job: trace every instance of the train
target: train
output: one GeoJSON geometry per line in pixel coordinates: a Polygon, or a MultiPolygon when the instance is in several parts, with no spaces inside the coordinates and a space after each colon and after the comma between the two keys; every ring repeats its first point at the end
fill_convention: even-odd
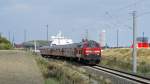
{"type": "Polygon", "coordinates": [[[39,49],[42,56],[45,57],[54,57],[67,58],[74,59],[78,61],[79,62],[85,63],[86,64],[90,64],[94,65],[100,63],[101,59],[101,48],[99,44],[95,41],[91,40],[86,40],[88,41],[83,41],[79,43],[75,43],[64,45],[55,45],[48,47],[43,47],[39,49]]]}

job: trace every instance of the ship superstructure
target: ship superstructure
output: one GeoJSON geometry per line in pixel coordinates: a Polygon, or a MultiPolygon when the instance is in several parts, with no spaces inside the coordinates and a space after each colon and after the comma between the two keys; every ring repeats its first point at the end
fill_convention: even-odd
{"type": "Polygon", "coordinates": [[[50,39],[51,43],[50,46],[57,45],[61,45],[72,44],[73,43],[72,39],[65,38],[62,34],[61,31],[55,36],[51,36],[51,41],[50,39]]]}

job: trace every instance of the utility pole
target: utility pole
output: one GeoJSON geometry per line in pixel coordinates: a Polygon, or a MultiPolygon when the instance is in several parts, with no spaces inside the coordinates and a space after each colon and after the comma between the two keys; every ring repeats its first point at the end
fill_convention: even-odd
{"type": "Polygon", "coordinates": [[[24,42],[26,42],[27,32],[28,31],[24,30],[24,42]]]}
{"type": "Polygon", "coordinates": [[[9,37],[8,35],[9,38],[9,41],[11,41],[10,38],[10,30],[8,33],[9,37]]]}
{"type": "Polygon", "coordinates": [[[16,43],[14,42],[15,40],[14,34],[13,32],[13,37],[12,42],[13,48],[16,46],[14,44],[16,43]]]}
{"type": "Polygon", "coordinates": [[[143,31],[143,37],[142,42],[144,42],[145,33],[143,31]]]}
{"type": "Polygon", "coordinates": [[[47,32],[47,36],[46,34],[47,38],[47,42],[48,40],[48,23],[46,26],[47,30],[46,29],[47,32]]]}
{"type": "Polygon", "coordinates": [[[2,36],[1,31],[0,33],[0,39],[2,36]]]}
{"type": "Polygon", "coordinates": [[[133,17],[133,53],[132,60],[133,64],[132,62],[133,66],[132,64],[133,68],[133,73],[137,73],[137,39],[136,41],[137,37],[137,33],[136,22],[136,11],[133,11],[132,15],[133,17]]]}
{"type": "Polygon", "coordinates": [[[119,29],[117,29],[117,49],[119,46],[119,29]]]}
{"type": "Polygon", "coordinates": [[[36,52],[37,48],[36,40],[34,40],[34,52],[36,52]]]}
{"type": "Polygon", "coordinates": [[[86,29],[86,40],[88,40],[88,29],[86,29]]]}

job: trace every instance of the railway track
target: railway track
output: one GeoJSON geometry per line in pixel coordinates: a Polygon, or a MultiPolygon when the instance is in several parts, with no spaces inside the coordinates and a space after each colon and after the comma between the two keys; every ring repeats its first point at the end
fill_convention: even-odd
{"type": "Polygon", "coordinates": [[[112,69],[97,65],[95,66],[90,66],[90,68],[94,68],[92,69],[96,70],[100,72],[104,72],[110,75],[112,75],[123,79],[124,80],[130,81],[131,83],[132,84],[150,84],[150,78],[148,78],[137,75],[125,72],[124,72],[117,70],[112,69]]]}
{"type": "MultiPolygon", "coordinates": [[[[100,72],[104,73],[108,73],[106,74],[111,76],[106,76],[110,78],[113,76],[116,77],[115,80],[112,80],[114,81],[118,80],[116,81],[122,81],[120,82],[115,83],[117,82],[113,83],[116,84],[150,84],[150,78],[148,78],[134,74],[129,73],[117,70],[113,69],[98,65],[94,65],[96,66],[85,66],[89,68],[87,69],[92,69],[93,73],[95,71],[97,71],[96,74],[100,72]],[[129,82],[126,82],[127,81],[129,82]]],[[[81,65],[78,63],[77,63],[77,64],[81,65]]]]}

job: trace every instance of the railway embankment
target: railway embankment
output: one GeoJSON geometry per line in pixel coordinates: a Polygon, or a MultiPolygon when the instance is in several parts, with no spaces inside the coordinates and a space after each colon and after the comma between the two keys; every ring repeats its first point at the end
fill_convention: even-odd
{"type": "Polygon", "coordinates": [[[53,59],[51,58],[47,59],[43,58],[39,55],[34,55],[35,58],[39,67],[40,67],[41,72],[42,72],[45,79],[45,84],[52,84],[53,81],[53,84],[111,84],[111,81],[106,78],[105,78],[102,76],[98,76],[92,73],[90,73],[85,69],[82,67],[85,65],[81,65],[77,63],[71,62],[64,60],[53,59]]]}
{"type": "MultiPolygon", "coordinates": [[[[128,48],[117,48],[115,49],[105,49],[102,53],[102,60],[100,64],[101,65],[112,68],[119,70],[125,71],[128,72],[132,72],[132,49],[128,48]]],[[[138,56],[137,57],[138,71],[137,69],[138,73],[137,74],[147,77],[149,77],[150,79],[150,60],[149,62],[150,58],[150,49],[138,49],[137,54],[138,56]]]]}
{"type": "Polygon", "coordinates": [[[1,50],[0,53],[0,84],[44,84],[44,80],[40,71],[36,63],[36,62],[33,57],[29,56],[29,54],[23,51],[15,50],[1,50]]]}

